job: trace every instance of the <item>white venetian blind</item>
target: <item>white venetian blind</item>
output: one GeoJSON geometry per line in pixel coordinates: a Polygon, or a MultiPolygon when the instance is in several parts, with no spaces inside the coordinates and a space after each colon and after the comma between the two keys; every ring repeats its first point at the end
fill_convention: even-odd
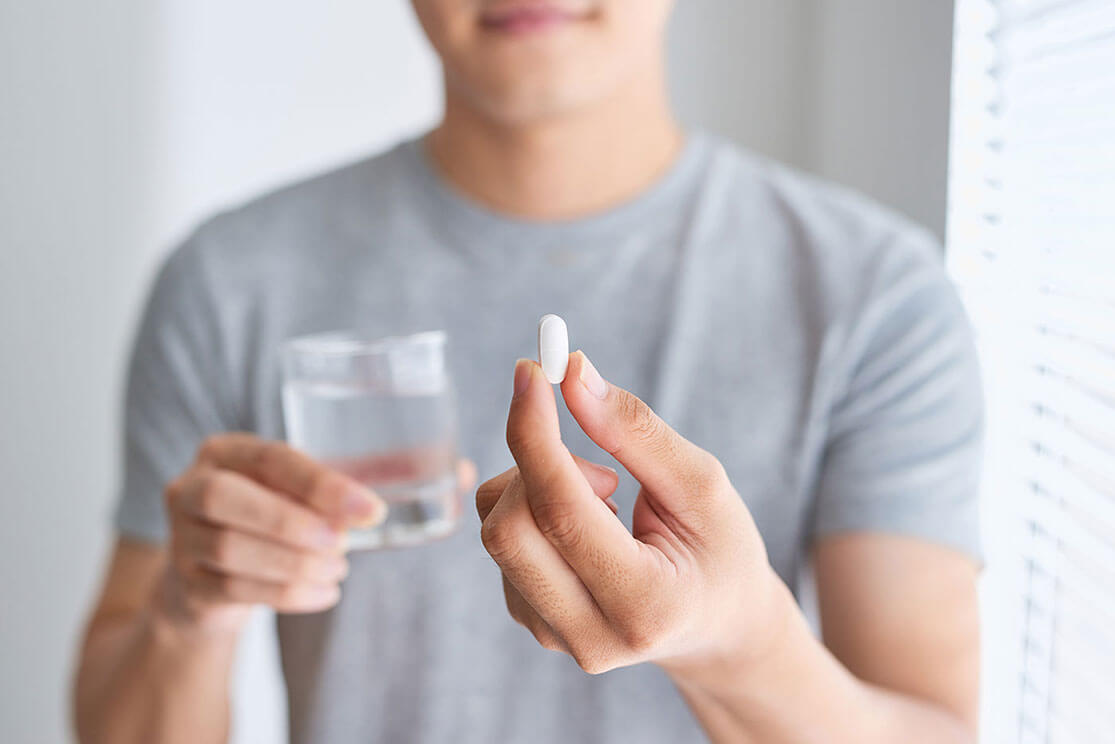
{"type": "Polygon", "coordinates": [[[983,586],[985,662],[983,733],[986,741],[1064,744],[1115,742],[1115,0],[957,0],[949,222],[949,263],[976,327],[988,397],[989,424],[984,518],[988,567],[983,586]]]}

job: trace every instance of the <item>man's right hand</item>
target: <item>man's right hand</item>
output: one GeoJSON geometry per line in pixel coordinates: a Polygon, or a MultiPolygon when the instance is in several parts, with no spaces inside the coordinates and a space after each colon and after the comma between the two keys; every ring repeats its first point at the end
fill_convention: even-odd
{"type": "Polygon", "coordinates": [[[323,611],[337,602],[340,595],[339,582],[348,574],[344,538],[346,528],[378,524],[386,517],[386,506],[375,494],[345,475],[280,442],[263,440],[246,433],[216,435],[203,443],[193,464],[166,487],[165,498],[170,526],[169,559],[154,599],[156,614],[182,629],[207,632],[239,631],[254,604],[263,604],[285,613],[323,611]]]}

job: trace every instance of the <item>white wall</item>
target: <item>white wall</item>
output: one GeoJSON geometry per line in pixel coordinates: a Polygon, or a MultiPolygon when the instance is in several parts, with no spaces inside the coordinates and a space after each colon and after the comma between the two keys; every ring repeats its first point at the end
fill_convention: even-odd
{"type": "Polygon", "coordinates": [[[172,0],[165,4],[160,55],[165,66],[165,135],[169,148],[159,173],[165,224],[185,229],[217,207],[248,198],[279,183],[383,147],[404,134],[419,131],[435,120],[442,106],[437,65],[405,0],[321,0],[315,3],[254,1],[172,0]]]}
{"type": "Polygon", "coordinates": [[[678,0],[671,41],[673,95],[684,119],[730,136],[763,153],[863,191],[931,228],[941,238],[944,232],[953,1],[947,0],[738,0],[678,0]]]}
{"type": "MultiPolygon", "coordinates": [[[[66,695],[71,655],[108,541],[107,522],[116,475],[116,427],[123,359],[138,301],[158,257],[202,215],[272,184],[376,148],[433,120],[439,105],[434,61],[421,42],[404,0],[323,0],[317,3],[196,0],[90,3],[62,0],[0,0],[0,411],[0,469],[7,492],[0,496],[0,727],[5,744],[67,742],[66,695]]],[[[950,5],[942,0],[825,0],[680,0],[671,35],[673,93],[684,119],[730,135],[764,152],[863,188],[942,231],[950,5]]],[[[274,741],[284,729],[268,636],[256,630],[240,682],[239,741],[274,741]]]]}
{"type": "Polygon", "coordinates": [[[684,122],[730,136],[750,147],[799,167],[809,166],[808,139],[813,128],[807,112],[813,89],[813,57],[810,39],[814,32],[815,3],[811,0],[678,0],[670,28],[671,94],[684,122]]]}
{"type": "Polygon", "coordinates": [[[0,418],[0,734],[0,740],[19,744],[63,742],[66,721],[63,699],[79,615],[83,614],[108,536],[104,528],[116,450],[114,436],[121,348],[135,287],[142,281],[144,248],[163,237],[148,215],[154,199],[148,165],[155,118],[149,103],[155,91],[148,33],[155,15],[144,3],[79,3],[62,0],[0,1],[0,418]]]}
{"type": "Polygon", "coordinates": [[[952,23],[954,3],[948,0],[895,1],[891,0],[827,0],[815,3],[812,94],[807,113],[809,121],[807,167],[825,177],[854,186],[896,208],[943,236],[946,206],[952,23]]]}

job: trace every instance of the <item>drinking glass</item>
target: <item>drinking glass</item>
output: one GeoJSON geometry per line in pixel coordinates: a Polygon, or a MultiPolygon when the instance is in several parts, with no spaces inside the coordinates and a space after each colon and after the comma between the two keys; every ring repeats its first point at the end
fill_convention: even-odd
{"type": "Polygon", "coordinates": [[[372,528],[350,530],[349,545],[353,550],[418,545],[451,533],[459,521],[460,505],[456,479],[457,427],[455,397],[445,357],[446,335],[442,330],[411,335],[370,340],[346,331],[302,337],[285,342],[282,349],[282,405],[288,441],[297,448],[369,486],[389,505],[386,521],[372,528]]]}

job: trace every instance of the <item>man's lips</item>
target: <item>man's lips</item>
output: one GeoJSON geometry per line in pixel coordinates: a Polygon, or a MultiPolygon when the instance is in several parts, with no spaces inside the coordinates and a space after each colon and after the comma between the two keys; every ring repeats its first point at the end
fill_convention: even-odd
{"type": "Polygon", "coordinates": [[[583,19],[587,14],[549,3],[530,2],[501,5],[483,12],[480,21],[483,28],[507,33],[520,34],[550,29],[568,23],[583,19]]]}

